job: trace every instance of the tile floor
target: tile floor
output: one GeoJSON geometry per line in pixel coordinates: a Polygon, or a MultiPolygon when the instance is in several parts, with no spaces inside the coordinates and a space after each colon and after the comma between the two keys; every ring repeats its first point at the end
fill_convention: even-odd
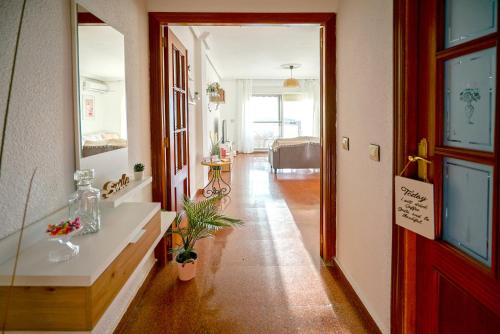
{"type": "Polygon", "coordinates": [[[319,254],[319,172],[311,170],[282,171],[275,175],[271,173],[266,155],[239,155],[234,163],[231,178],[232,191],[224,209],[225,214],[243,219],[246,224],[240,228],[221,232],[213,239],[206,239],[199,243],[198,277],[188,283],[177,280],[177,270],[174,262],[161,269],[152,280],[136,307],[129,311],[122,333],[345,333],[369,333],[371,328],[345,289],[335,278],[335,274],[322,264],[319,254]]]}

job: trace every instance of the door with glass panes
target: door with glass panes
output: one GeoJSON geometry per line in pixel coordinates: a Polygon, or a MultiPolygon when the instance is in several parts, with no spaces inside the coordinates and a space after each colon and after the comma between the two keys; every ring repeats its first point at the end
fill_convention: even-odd
{"type": "Polygon", "coordinates": [[[418,333],[500,333],[500,284],[498,204],[499,200],[499,126],[496,114],[498,96],[497,92],[498,28],[498,4],[496,0],[418,0],[418,76],[418,137],[427,139],[429,155],[432,159],[428,177],[435,189],[436,241],[417,236],[417,297],[416,328],[418,333]]]}

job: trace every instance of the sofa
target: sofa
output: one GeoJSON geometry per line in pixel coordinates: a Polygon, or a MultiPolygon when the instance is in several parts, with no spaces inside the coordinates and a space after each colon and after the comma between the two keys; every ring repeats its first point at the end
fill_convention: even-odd
{"type": "Polygon", "coordinates": [[[321,147],[319,138],[315,137],[296,137],[294,138],[280,138],[275,140],[269,149],[269,161],[272,169],[276,174],[278,169],[283,169],[287,168],[294,169],[299,169],[320,168],[321,160],[321,147]]]}

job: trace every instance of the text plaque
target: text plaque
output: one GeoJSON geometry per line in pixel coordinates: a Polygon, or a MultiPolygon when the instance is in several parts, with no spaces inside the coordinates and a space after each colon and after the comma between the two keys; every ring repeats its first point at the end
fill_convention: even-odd
{"type": "Polygon", "coordinates": [[[428,238],[435,239],[434,214],[434,207],[433,184],[398,176],[395,176],[395,206],[396,224],[428,238]]]}

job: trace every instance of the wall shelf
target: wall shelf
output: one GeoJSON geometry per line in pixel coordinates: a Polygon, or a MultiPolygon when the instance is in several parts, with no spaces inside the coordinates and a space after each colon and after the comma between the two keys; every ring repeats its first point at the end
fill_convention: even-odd
{"type": "Polygon", "coordinates": [[[109,207],[114,208],[125,202],[130,198],[148,185],[152,183],[152,177],[148,176],[143,178],[143,180],[137,181],[134,180],[130,182],[128,186],[122,190],[110,196],[109,198],[103,199],[100,202],[103,207],[109,207]]]}

